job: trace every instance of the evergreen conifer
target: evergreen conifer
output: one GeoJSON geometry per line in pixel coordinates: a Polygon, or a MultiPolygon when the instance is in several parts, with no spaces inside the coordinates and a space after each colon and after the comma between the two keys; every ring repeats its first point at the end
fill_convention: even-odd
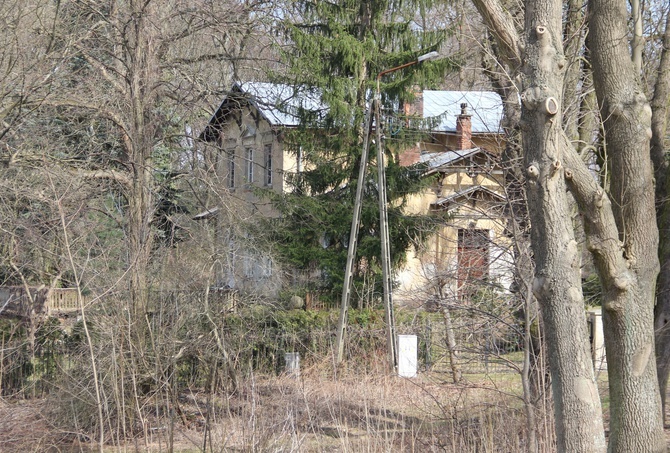
{"type": "MultiPolygon", "coordinates": [[[[416,60],[419,55],[438,49],[447,32],[443,30],[428,30],[420,25],[433,3],[429,0],[380,0],[318,2],[297,0],[291,2],[284,15],[283,30],[287,42],[281,53],[285,67],[274,76],[275,81],[318,94],[323,105],[328,107],[327,112],[302,111],[300,126],[284,135],[284,147],[299,155],[301,170],[288,179],[295,189],[290,193],[274,196],[274,202],[282,214],[280,223],[272,222],[279,254],[289,265],[321,278],[308,281],[306,290],[320,290],[322,297],[338,300],[341,294],[364,132],[364,117],[376,88],[376,75],[383,70],[416,60]]],[[[445,58],[396,72],[384,78],[380,87],[383,109],[381,125],[385,138],[391,250],[394,267],[402,262],[410,245],[421,241],[430,230],[428,218],[403,214],[406,196],[421,189],[420,171],[399,166],[396,154],[418,137],[399,125],[397,113],[402,105],[413,100],[415,89],[438,84],[453,65],[451,60],[445,58]]],[[[381,284],[379,259],[381,252],[379,232],[379,214],[374,157],[367,171],[358,245],[355,285],[359,288],[355,293],[369,295],[379,291],[374,282],[381,284]],[[372,287],[362,287],[364,282],[373,283],[372,287]]]]}

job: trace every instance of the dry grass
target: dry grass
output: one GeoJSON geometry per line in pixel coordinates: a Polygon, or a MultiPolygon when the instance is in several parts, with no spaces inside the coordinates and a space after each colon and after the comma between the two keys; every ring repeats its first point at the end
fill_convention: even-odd
{"type": "MultiPolygon", "coordinates": [[[[523,448],[523,422],[516,397],[506,395],[488,379],[466,385],[445,384],[438,375],[425,374],[411,380],[393,377],[380,373],[357,376],[351,371],[335,380],[320,368],[303,371],[301,378],[250,376],[234,395],[217,394],[214,399],[208,399],[207,394],[195,390],[181,395],[181,416],[154,418],[148,439],[138,439],[120,448],[109,447],[109,451],[140,451],[169,452],[170,419],[174,422],[173,438],[174,452],[201,452],[207,435],[206,452],[419,452],[518,451],[523,448]]],[[[59,432],[44,418],[40,400],[0,404],[0,452],[25,451],[95,451],[94,447],[76,434],[59,432]]],[[[513,385],[506,379],[503,386],[513,385]]]]}
{"type": "MultiPolygon", "coordinates": [[[[211,439],[212,451],[288,451],[303,452],[464,451],[513,451],[521,446],[522,427],[517,409],[506,404],[506,396],[483,386],[450,386],[434,381],[427,376],[412,380],[377,376],[347,377],[333,381],[313,372],[304,374],[300,380],[287,377],[256,379],[238,395],[216,402],[215,416],[211,417],[211,439]],[[509,449],[510,442],[514,443],[514,450],[509,449]],[[519,422],[515,427],[510,422],[519,422]]],[[[192,406],[198,404],[198,395],[191,395],[192,406]]]]}

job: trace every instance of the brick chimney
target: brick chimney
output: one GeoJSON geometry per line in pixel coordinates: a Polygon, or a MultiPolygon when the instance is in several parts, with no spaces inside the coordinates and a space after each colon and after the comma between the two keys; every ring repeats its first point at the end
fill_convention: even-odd
{"type": "Polygon", "coordinates": [[[405,167],[410,166],[419,162],[421,154],[420,149],[418,143],[414,146],[404,151],[399,157],[399,162],[400,166],[405,167]]]}
{"type": "Polygon", "coordinates": [[[414,101],[410,103],[405,103],[403,107],[404,113],[407,116],[415,116],[423,117],[423,91],[417,88],[416,88],[414,92],[414,101]]]}
{"type": "Polygon", "coordinates": [[[461,150],[465,150],[473,148],[472,139],[472,134],[471,115],[467,113],[467,103],[460,103],[461,113],[457,116],[456,125],[457,149],[461,150]]]}
{"type": "MultiPolygon", "coordinates": [[[[423,117],[423,91],[416,87],[414,93],[414,101],[410,103],[408,102],[403,105],[403,112],[406,117],[406,126],[410,127],[411,125],[410,116],[415,116],[421,118],[423,117]]],[[[420,161],[421,152],[418,142],[417,144],[401,153],[399,157],[399,164],[404,167],[414,165],[420,161]]]]}

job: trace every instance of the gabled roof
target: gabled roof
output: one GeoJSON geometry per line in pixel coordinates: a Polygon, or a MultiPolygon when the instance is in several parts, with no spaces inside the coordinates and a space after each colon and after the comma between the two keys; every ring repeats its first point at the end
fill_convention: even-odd
{"type": "Polygon", "coordinates": [[[283,126],[292,127],[300,125],[301,111],[317,113],[327,111],[327,106],[321,102],[321,96],[318,91],[281,84],[258,82],[248,82],[242,83],[238,82],[234,85],[243,93],[247,94],[251,103],[256,107],[267,121],[273,126],[283,126]]]}
{"type": "MultiPolygon", "coordinates": [[[[208,141],[213,140],[216,135],[215,130],[223,124],[227,115],[240,107],[242,103],[246,102],[255,107],[273,127],[295,127],[299,125],[302,112],[307,111],[322,115],[326,113],[328,108],[321,100],[321,95],[317,90],[264,82],[236,82],[208,123],[200,138],[208,141]]],[[[432,131],[455,133],[455,117],[461,113],[460,103],[467,103],[468,112],[471,116],[472,130],[473,134],[488,133],[501,133],[500,124],[502,117],[502,100],[497,93],[485,91],[442,91],[424,90],[423,95],[423,119],[438,118],[439,124],[432,131]]]]}
{"type": "Polygon", "coordinates": [[[425,164],[426,168],[424,175],[428,175],[434,173],[445,167],[454,167],[461,161],[475,156],[480,154],[485,156],[490,159],[497,160],[496,156],[479,147],[466,150],[458,150],[435,153],[430,153],[422,154],[419,158],[419,163],[425,164]]]}
{"type": "Polygon", "coordinates": [[[294,127],[299,125],[302,111],[312,112],[318,115],[327,111],[327,107],[320,101],[320,95],[317,91],[280,84],[261,82],[236,82],[229,93],[211,118],[202,134],[201,138],[207,141],[213,140],[216,136],[215,130],[223,124],[227,115],[233,111],[239,109],[242,104],[247,103],[255,108],[271,126],[294,127]]]}
{"type": "Polygon", "coordinates": [[[488,91],[442,91],[424,90],[423,95],[423,115],[424,119],[440,117],[440,124],[433,130],[439,132],[456,132],[456,118],[461,112],[460,104],[466,103],[468,112],[471,116],[472,132],[477,134],[496,133],[501,133],[500,123],[503,115],[503,109],[502,100],[497,93],[488,91]]]}
{"type": "Polygon", "coordinates": [[[480,185],[476,185],[459,192],[456,192],[446,197],[441,198],[431,205],[443,208],[447,210],[451,210],[478,196],[484,195],[496,201],[501,202],[505,201],[505,197],[502,195],[486,187],[480,185]]]}

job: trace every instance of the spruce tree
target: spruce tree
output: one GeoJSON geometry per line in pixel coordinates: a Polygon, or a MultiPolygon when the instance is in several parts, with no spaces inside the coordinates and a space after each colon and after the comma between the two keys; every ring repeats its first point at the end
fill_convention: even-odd
{"type": "MultiPolygon", "coordinates": [[[[287,42],[282,51],[284,69],[274,80],[318,94],[322,104],[328,107],[326,112],[303,112],[299,127],[284,136],[284,147],[300,155],[302,170],[289,178],[294,190],[290,193],[275,197],[275,204],[282,213],[281,222],[273,224],[279,254],[292,266],[322,276],[317,280],[308,280],[309,290],[318,290],[327,298],[337,300],[341,293],[364,131],[364,117],[376,88],[376,75],[383,70],[416,60],[419,55],[438,49],[446,34],[446,30],[427,30],[419,25],[433,4],[428,0],[393,1],[381,0],[317,2],[294,0],[285,11],[283,30],[287,42]]],[[[396,154],[407,145],[403,128],[387,128],[388,121],[402,104],[413,100],[415,90],[438,83],[453,65],[448,58],[396,72],[384,79],[380,86],[385,115],[381,125],[386,135],[387,171],[391,249],[393,264],[397,267],[403,260],[409,245],[422,240],[430,230],[428,217],[403,214],[406,196],[421,189],[420,171],[399,166],[396,154]]],[[[381,282],[380,254],[379,215],[374,157],[368,169],[358,242],[355,293],[370,295],[370,287],[362,288],[363,282],[381,282]]]]}

